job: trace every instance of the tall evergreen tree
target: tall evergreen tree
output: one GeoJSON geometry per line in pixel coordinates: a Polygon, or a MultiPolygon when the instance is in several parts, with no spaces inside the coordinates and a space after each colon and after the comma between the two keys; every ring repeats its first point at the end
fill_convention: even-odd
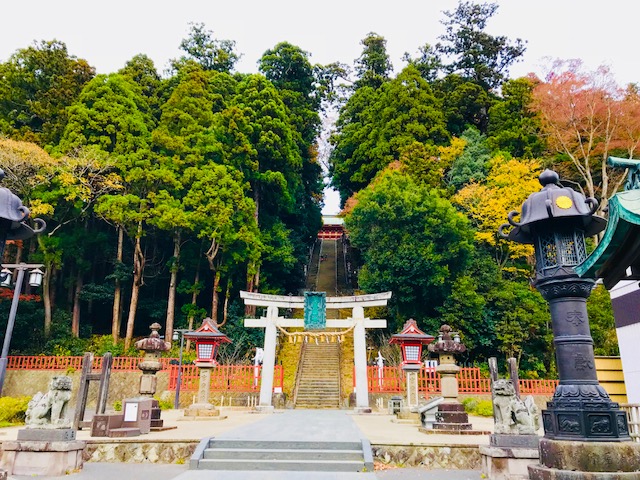
{"type": "Polygon", "coordinates": [[[19,50],[10,57],[8,61],[0,65],[0,133],[19,139],[35,142],[41,146],[55,146],[60,139],[67,120],[66,108],[74,102],[87,82],[95,75],[95,70],[84,60],[68,54],[66,44],[57,40],[36,42],[32,46],[19,50]]]}

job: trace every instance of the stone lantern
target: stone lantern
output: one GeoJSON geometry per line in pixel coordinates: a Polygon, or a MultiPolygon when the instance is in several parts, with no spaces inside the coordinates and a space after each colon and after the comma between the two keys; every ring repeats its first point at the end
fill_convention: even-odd
{"type": "Polygon", "coordinates": [[[211,381],[211,371],[217,364],[215,359],[219,345],[222,343],[230,343],[231,341],[227,336],[219,331],[211,318],[205,318],[200,328],[192,332],[188,332],[184,334],[185,338],[195,341],[197,357],[195,364],[199,370],[199,379],[198,402],[192,405],[185,412],[185,416],[215,416],[219,415],[219,411],[209,402],[209,396],[211,381]]]}
{"type": "Polygon", "coordinates": [[[403,359],[402,368],[405,373],[406,383],[407,401],[406,408],[411,412],[417,408],[419,403],[418,378],[418,374],[422,365],[421,358],[422,346],[428,344],[434,340],[434,337],[426,334],[418,328],[415,320],[409,319],[405,324],[402,331],[398,334],[392,335],[389,344],[400,344],[403,359]]]}
{"type": "Polygon", "coordinates": [[[163,368],[160,360],[162,353],[169,350],[171,346],[170,342],[166,342],[160,338],[159,332],[161,325],[155,322],[150,327],[151,333],[148,337],[134,343],[137,349],[144,351],[144,356],[142,361],[138,364],[138,368],[142,371],[142,375],[140,379],[139,392],[142,399],[125,400],[125,409],[130,402],[137,403],[145,397],[149,399],[151,416],[150,423],[151,430],[159,430],[163,429],[163,421],[161,418],[161,411],[158,400],[152,397],[155,395],[157,387],[157,378],[156,373],[163,368]]]}
{"type": "Polygon", "coordinates": [[[151,332],[150,336],[135,343],[136,349],[144,351],[144,359],[138,364],[138,368],[143,372],[140,382],[139,392],[141,396],[152,397],[156,393],[157,383],[156,373],[163,368],[160,359],[162,352],[168,351],[171,346],[170,342],[166,342],[160,338],[158,331],[161,329],[161,325],[156,322],[150,326],[151,332]]]}
{"type": "Polygon", "coordinates": [[[433,425],[433,430],[448,430],[452,431],[471,430],[472,426],[468,420],[468,415],[458,400],[458,382],[456,375],[460,370],[455,361],[455,356],[466,351],[466,347],[460,340],[459,334],[453,333],[449,325],[444,324],[440,327],[437,341],[429,345],[429,351],[438,355],[439,361],[435,371],[440,374],[441,393],[444,400],[438,407],[437,420],[433,425]]]}
{"type": "Polygon", "coordinates": [[[514,227],[507,235],[503,232],[506,224],[500,227],[500,235],[514,242],[534,244],[536,263],[536,274],[534,285],[549,303],[551,315],[557,366],[560,382],[543,415],[545,438],[563,440],[598,441],[621,441],[630,440],[626,415],[599,384],[596,374],[592,338],[590,334],[586,303],[595,283],[592,279],[579,277],[574,268],[587,258],[585,238],[603,231],[607,222],[594,214],[598,206],[598,202],[560,184],[558,173],[547,170],[540,175],[541,191],[531,194],[522,206],[520,222],[513,220],[519,212],[511,211],[508,216],[509,224],[514,227]]]}

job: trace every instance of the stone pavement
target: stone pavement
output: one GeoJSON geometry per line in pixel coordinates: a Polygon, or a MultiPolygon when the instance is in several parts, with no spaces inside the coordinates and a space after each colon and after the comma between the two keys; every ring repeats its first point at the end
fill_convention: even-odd
{"type": "MultiPolygon", "coordinates": [[[[432,435],[421,433],[415,425],[394,422],[395,416],[378,413],[358,415],[349,410],[295,410],[277,411],[272,414],[253,413],[246,410],[222,408],[223,420],[180,421],[183,412],[169,410],[162,413],[166,425],[179,427],[175,429],[157,432],[121,441],[156,442],[178,441],[197,442],[208,436],[231,439],[260,438],[300,440],[317,439],[342,440],[346,437],[368,438],[372,445],[443,447],[462,446],[475,447],[488,444],[488,436],[470,435],[432,435]]],[[[392,468],[368,473],[292,472],[257,472],[255,477],[244,472],[225,472],[203,471],[203,478],[216,478],[232,480],[250,480],[254,478],[264,480],[284,478],[291,480],[298,478],[306,480],[334,479],[339,480],[362,479],[398,480],[402,479],[431,480],[441,479],[454,480],[476,480],[481,478],[480,470],[450,470],[418,468],[392,468]]],[[[139,479],[167,480],[182,476],[187,470],[187,465],[140,463],[123,463],[87,462],[82,472],[61,478],[82,480],[89,479],[139,479]]],[[[479,417],[469,417],[476,430],[491,430],[493,420],[479,417]]],[[[0,441],[15,439],[19,427],[1,429],[0,441]]],[[[77,438],[81,440],[103,440],[89,437],[89,430],[78,431],[77,438]]],[[[33,477],[13,476],[17,480],[33,477]]],[[[121,439],[103,439],[117,442],[121,439]]]]}

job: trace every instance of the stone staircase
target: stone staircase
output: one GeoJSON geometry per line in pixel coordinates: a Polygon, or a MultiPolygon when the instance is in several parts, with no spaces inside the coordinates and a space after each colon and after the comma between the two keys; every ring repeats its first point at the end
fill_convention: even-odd
{"type": "Polygon", "coordinates": [[[265,471],[354,472],[373,471],[373,461],[370,444],[366,439],[360,442],[318,441],[281,441],[217,439],[212,437],[202,440],[190,460],[189,470],[246,471],[265,471]]]}
{"type": "Polygon", "coordinates": [[[302,347],[300,366],[298,370],[297,388],[294,400],[296,408],[319,409],[340,409],[340,344],[336,342],[320,342],[316,344],[312,339],[302,347]]]}

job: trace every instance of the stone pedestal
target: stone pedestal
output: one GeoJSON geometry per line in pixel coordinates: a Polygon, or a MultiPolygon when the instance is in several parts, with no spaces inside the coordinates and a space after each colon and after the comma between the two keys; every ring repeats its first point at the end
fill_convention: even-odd
{"type": "Polygon", "coordinates": [[[453,430],[457,431],[464,430],[472,430],[472,425],[468,419],[468,415],[465,411],[463,405],[459,403],[443,403],[438,406],[438,410],[436,414],[436,421],[433,425],[433,429],[437,431],[446,430],[453,430]]]}
{"type": "Polygon", "coordinates": [[[211,371],[214,366],[213,364],[205,363],[195,363],[199,368],[199,380],[198,401],[187,408],[184,413],[185,417],[220,417],[220,411],[213,405],[209,402],[209,398],[211,378],[211,371]]]}
{"type": "Polygon", "coordinates": [[[26,428],[18,431],[17,440],[22,441],[54,442],[72,441],[76,439],[76,431],[70,428],[57,429],[55,428],[26,428]]]}
{"type": "Polygon", "coordinates": [[[418,374],[422,364],[406,364],[401,368],[404,370],[406,381],[406,407],[411,411],[417,411],[419,403],[418,374]]]}
{"type": "Polygon", "coordinates": [[[540,451],[540,464],[528,466],[529,478],[535,480],[640,480],[640,443],[630,442],[591,442],[563,441],[544,438],[540,440],[539,453],[540,451]]]}
{"type": "Polygon", "coordinates": [[[56,441],[52,442],[42,441],[9,441],[3,442],[3,450],[1,466],[10,475],[51,476],[62,476],[72,472],[81,470],[83,465],[83,453],[85,446],[85,442],[74,440],[76,441],[56,441]]]}
{"type": "Polygon", "coordinates": [[[482,471],[483,477],[492,480],[526,480],[529,478],[528,469],[528,465],[535,465],[538,461],[539,453],[537,448],[513,448],[490,446],[480,446],[479,448],[482,459],[482,471]]]}

